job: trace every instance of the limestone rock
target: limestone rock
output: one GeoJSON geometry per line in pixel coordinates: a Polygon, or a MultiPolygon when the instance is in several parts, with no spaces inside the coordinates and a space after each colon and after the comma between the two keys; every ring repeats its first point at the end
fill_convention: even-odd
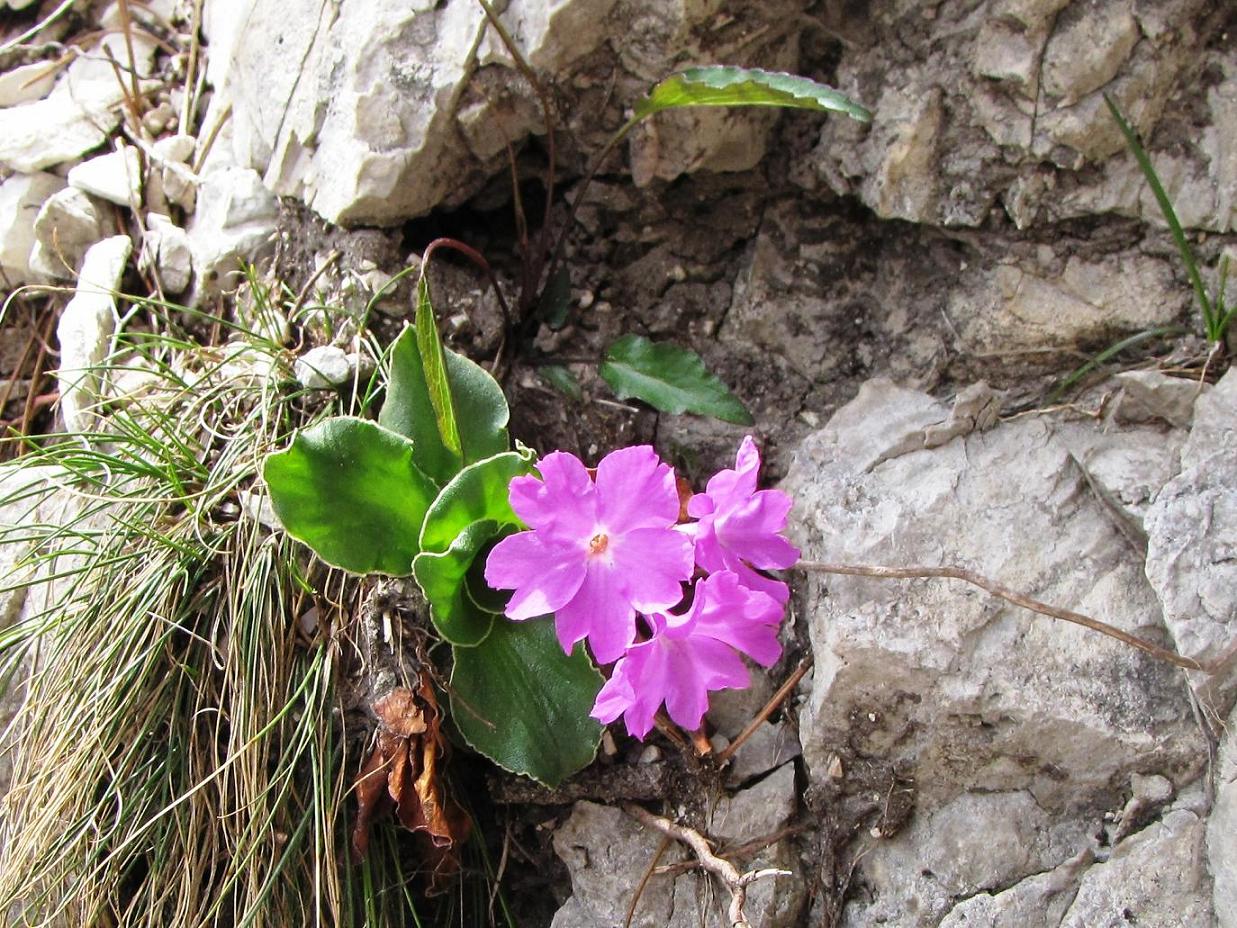
{"type": "Polygon", "coordinates": [[[49,197],[64,186],[64,181],[55,175],[41,172],[33,174],[20,174],[12,176],[0,184],[0,268],[10,284],[15,285],[36,281],[39,273],[30,266],[35,242],[35,222],[40,210],[49,197]]]}
{"type": "Polygon", "coordinates": [[[45,62],[34,62],[0,74],[0,108],[13,106],[41,99],[49,93],[54,85],[57,71],[56,65],[45,62]]]}
{"type": "Polygon", "coordinates": [[[301,385],[308,389],[331,389],[350,381],[355,374],[355,367],[348,354],[341,348],[329,344],[311,349],[295,361],[294,374],[301,385]]]}
{"type": "Polygon", "coordinates": [[[87,248],[104,237],[102,208],[90,195],[79,189],[70,186],[56,192],[42,205],[34,224],[35,244],[31,257],[31,267],[37,272],[53,278],[68,279],[75,277],[87,248]]]}
{"type": "MultiPolygon", "coordinates": [[[[444,204],[460,203],[503,165],[506,146],[546,131],[539,105],[516,78],[510,59],[474,4],[390,1],[325,6],[309,1],[246,0],[243,4],[214,0],[205,5],[205,23],[212,50],[208,73],[220,100],[232,106],[232,149],[236,163],[257,170],[275,194],[299,197],[325,218],[344,224],[394,224],[444,204]],[[297,66],[272,71],[268,65],[272,48],[297,66]]],[[[573,102],[559,107],[569,130],[595,150],[599,106],[608,107],[616,118],[656,81],[682,66],[719,60],[791,70],[798,61],[797,31],[780,28],[807,6],[803,0],[750,3],[720,22],[713,3],[624,4],[611,0],[517,0],[499,13],[527,59],[573,102]],[[617,57],[622,65],[606,91],[587,63],[598,55],[617,57]]],[[[659,117],[631,141],[633,172],[639,180],[674,177],[686,171],[747,169],[762,157],[775,112],[696,111],[659,117]]]]}
{"type": "Polygon", "coordinates": [[[1006,889],[992,892],[980,892],[954,906],[939,924],[939,928],[1025,928],[1029,926],[1058,926],[1075,895],[1080,874],[1095,858],[1091,849],[1086,849],[1050,871],[1031,876],[1006,889]]]}
{"type": "Polygon", "coordinates": [[[989,268],[976,269],[963,284],[951,292],[947,311],[969,351],[1009,351],[1051,345],[1070,345],[1103,337],[1106,333],[1144,329],[1173,322],[1190,296],[1177,284],[1171,264],[1135,253],[1098,259],[1068,257],[1060,271],[1030,261],[1004,260],[989,268]]]}
{"type": "Polygon", "coordinates": [[[788,761],[800,755],[801,749],[797,736],[785,722],[777,725],[764,721],[735,753],[731,766],[727,771],[727,784],[738,785],[784,764],[788,761]]]}
{"type": "MultiPolygon", "coordinates": [[[[604,925],[622,925],[631,896],[660,845],[660,835],[641,826],[619,809],[580,801],[567,822],[554,833],[553,842],[556,853],[566,863],[571,875],[573,896],[567,905],[555,915],[552,928],[600,928],[604,925]]],[[[665,928],[673,910],[674,881],[654,878],[646,886],[632,923],[635,928],[665,928]]],[[[669,859],[680,859],[680,853],[675,848],[669,859]]]]}
{"type": "Polygon", "coordinates": [[[1237,928],[1237,735],[1237,711],[1229,716],[1226,734],[1222,742],[1215,774],[1216,791],[1213,808],[1207,823],[1207,857],[1214,884],[1214,906],[1219,928],[1237,928]]]}
{"type": "Polygon", "coordinates": [[[918,814],[910,827],[893,839],[880,842],[861,861],[858,875],[870,891],[846,908],[842,924],[848,928],[879,924],[897,924],[906,928],[937,925],[954,906],[955,900],[1005,887],[1031,875],[1056,868],[1087,851],[1090,841],[1085,822],[1054,819],[1025,791],[966,794],[927,814],[918,814]]]}
{"type": "Polygon", "coordinates": [[[69,185],[123,207],[142,206],[142,181],[141,160],[137,148],[121,143],[115,151],[89,159],[70,169],[67,177],[69,185]]]}
{"type": "MultiPolygon", "coordinates": [[[[1189,701],[1176,672],[1104,636],[1008,606],[961,584],[941,580],[901,581],[809,575],[804,608],[816,661],[811,694],[802,712],[800,738],[813,778],[825,777],[837,743],[849,743],[866,755],[910,764],[928,805],[970,790],[1029,790],[1046,809],[1083,802],[1134,770],[1193,771],[1201,755],[1189,701]],[[856,732],[851,719],[855,712],[873,721],[856,732]]],[[[959,564],[1030,596],[1078,611],[1152,639],[1165,637],[1158,601],[1143,572],[1142,555],[1115,526],[1074,461],[1079,439],[1045,417],[1014,420],[933,449],[902,451],[907,411],[944,420],[946,408],[876,381],[799,448],[783,486],[794,498],[804,559],[894,566],[959,564]]]]}
{"type": "Polygon", "coordinates": [[[1164,618],[1179,653],[1201,660],[1217,658],[1237,641],[1237,461],[1230,455],[1218,454],[1182,472],[1162,489],[1145,518],[1149,537],[1146,574],[1163,605],[1164,618]]]}
{"type": "Polygon", "coordinates": [[[107,356],[117,319],[115,295],[132,249],[132,241],[127,235],[117,235],[95,244],[86,253],[75,296],[67,304],[58,323],[57,331],[60,348],[60,367],[57,372],[61,396],[61,409],[67,432],[92,431],[96,414],[95,409],[104,392],[104,382],[97,368],[107,356]]]}
{"type": "Polygon", "coordinates": [[[1122,391],[1116,413],[1120,421],[1134,423],[1160,420],[1178,428],[1188,428],[1193,420],[1195,400],[1210,389],[1209,384],[1167,375],[1158,371],[1127,371],[1118,374],[1113,378],[1122,391]]]}
{"type": "Polygon", "coordinates": [[[1212,928],[1215,924],[1206,872],[1202,859],[1205,824],[1194,811],[1176,809],[1167,813],[1162,819],[1118,844],[1107,860],[1090,868],[1080,882],[1077,894],[1060,924],[1062,928],[1120,928],[1132,924],[1154,928],[1212,928]]]}
{"type": "Polygon", "coordinates": [[[146,215],[147,230],[143,236],[139,266],[144,269],[155,269],[158,273],[158,277],[166,294],[175,295],[182,293],[188,288],[193,273],[192,254],[189,238],[185,230],[175,225],[168,216],[151,212],[146,215]]]}
{"type": "MultiPolygon", "coordinates": [[[[125,35],[110,32],[85,54],[74,59],[57,81],[51,92],[43,99],[0,109],[0,164],[17,171],[32,172],[75,159],[104,143],[119,123],[124,92],[108,59],[108,53],[118,61],[128,61],[125,35]]],[[[137,33],[133,35],[134,55],[139,76],[149,75],[156,46],[153,40],[137,33]]]]}
{"type": "Polygon", "coordinates": [[[855,193],[879,215],[944,226],[979,226],[996,210],[1004,210],[1020,229],[1108,212],[1162,224],[1159,210],[1101,97],[1109,92],[1144,139],[1152,140],[1151,157],[1185,227],[1227,232],[1237,220],[1237,150],[1227,141],[1237,110],[1237,56],[1230,43],[1208,43],[1210,6],[1205,0],[1097,0],[1093,2],[992,0],[977,4],[955,0],[930,6],[883,1],[869,4],[832,4],[830,28],[847,39],[835,78],[840,88],[876,111],[870,128],[827,120],[803,184],[823,183],[838,193],[855,193]],[[1179,125],[1176,96],[1200,85],[1198,127],[1156,134],[1157,125],[1179,125]]]}
{"type": "Polygon", "coordinates": [[[187,228],[197,276],[194,300],[237,286],[242,263],[254,263],[270,254],[274,246],[273,238],[278,212],[278,204],[274,196],[264,187],[258,174],[253,170],[231,166],[221,166],[205,175],[198,190],[196,210],[187,228]]]}

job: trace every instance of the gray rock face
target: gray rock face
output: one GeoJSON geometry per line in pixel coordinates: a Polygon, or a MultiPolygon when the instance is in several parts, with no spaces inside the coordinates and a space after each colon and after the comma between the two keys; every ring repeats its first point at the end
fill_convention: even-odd
{"type": "MultiPolygon", "coordinates": [[[[636,888],[661,844],[661,835],[638,824],[619,809],[580,801],[566,823],[554,834],[554,849],[570,870],[573,895],[554,916],[552,928],[614,928],[623,924],[636,888]]],[[[787,763],[750,788],[720,799],[709,818],[708,835],[729,843],[741,843],[769,836],[784,826],[796,808],[794,765],[787,763]]],[[[692,928],[725,924],[724,909],[729,900],[724,891],[690,871],[672,878],[655,874],[645,886],[631,924],[651,928],[692,928]]],[[[745,912],[754,928],[789,928],[796,923],[804,902],[804,885],[795,856],[784,840],[764,849],[751,860],[733,861],[739,869],[773,867],[791,870],[792,877],[758,881],[750,887],[745,912]]],[[[662,857],[663,865],[688,858],[687,851],[673,843],[662,857]]]]}
{"type": "MultiPolygon", "coordinates": [[[[206,30],[211,42],[210,79],[232,111],[234,157],[239,165],[257,170],[274,193],[299,197],[324,217],[340,223],[391,224],[464,199],[503,164],[507,145],[546,131],[540,110],[495,34],[485,29],[482,9],[470,3],[435,4],[432,0],[328,3],[248,0],[240,4],[215,0],[205,5],[206,30]],[[296,66],[270,70],[271,48],[296,66]]],[[[760,37],[767,27],[803,10],[802,0],[781,0],[729,12],[741,29],[725,30],[716,21],[716,4],[683,2],[651,5],[610,0],[515,1],[500,16],[528,60],[568,95],[588,93],[613,78],[615,115],[679,65],[720,61],[793,69],[799,46],[783,32],[760,37]],[[620,61],[618,75],[612,60],[605,62],[605,79],[575,74],[595,52],[620,61]]],[[[747,170],[761,158],[775,114],[760,112],[735,115],[713,111],[662,120],[630,142],[636,180],[675,177],[688,170],[747,170]]],[[[598,133],[596,105],[563,108],[568,122],[576,108],[594,122],[587,132],[598,133]]]]}
{"type": "Polygon", "coordinates": [[[1230,371],[1212,391],[1199,397],[1195,404],[1194,425],[1182,451],[1183,470],[1161,490],[1146,517],[1149,539],[1146,574],[1163,605],[1164,618],[1180,653],[1203,660],[1216,658],[1237,641],[1237,459],[1233,456],[1237,446],[1237,373],[1230,371]]]}
{"type": "Polygon", "coordinates": [[[203,297],[235,288],[240,281],[240,271],[244,263],[252,263],[270,254],[275,246],[273,240],[278,212],[278,201],[263,185],[256,171],[225,164],[207,172],[197,193],[197,208],[186,230],[194,268],[197,274],[194,302],[203,297]]]}
{"type": "MultiPolygon", "coordinates": [[[[814,779],[825,777],[837,747],[909,765],[918,784],[920,811],[908,837],[866,856],[858,868],[875,897],[863,911],[892,913],[914,896],[923,895],[922,918],[897,924],[936,924],[959,894],[998,890],[1065,863],[1086,848],[1081,832],[1065,826],[1075,809],[1098,802],[1148,768],[1185,783],[1198,773],[1202,749],[1185,687],[1178,673],[1102,635],[1009,607],[961,584],[938,580],[900,581],[809,574],[805,607],[816,662],[812,690],[800,721],[804,755],[814,779]],[[934,892],[896,874],[919,872],[905,863],[917,856],[934,859],[942,837],[917,838],[959,801],[975,802],[977,791],[1054,813],[1040,828],[1034,814],[992,812],[972,864],[958,863],[965,875],[941,876],[934,892]],[[1000,833],[1002,850],[988,859],[986,850],[1000,833]]],[[[1155,641],[1166,635],[1159,601],[1144,575],[1141,550],[1124,535],[1079,465],[1097,452],[1141,454],[1160,440],[1170,450],[1174,439],[1153,429],[1111,430],[1042,418],[1022,418],[927,449],[916,438],[930,421],[945,421],[948,408],[926,396],[875,380],[799,449],[783,487],[795,497],[805,559],[894,566],[958,564],[1038,599],[1079,611],[1155,641]]],[[[1113,495],[1121,495],[1124,469],[1097,470],[1113,495]]],[[[1169,458],[1161,464],[1158,480],[1167,480],[1175,470],[1169,458]]]]}
{"type": "Polygon", "coordinates": [[[1237,56],[1230,43],[1199,53],[1212,6],[1200,0],[1070,2],[1066,0],[949,0],[938,4],[875,3],[827,5],[827,25],[848,40],[837,75],[840,86],[876,110],[871,129],[832,120],[824,126],[816,152],[814,181],[859,197],[880,216],[946,226],[978,226],[995,210],[1004,210],[1020,229],[1090,214],[1114,212],[1160,222],[1158,209],[1100,96],[1109,92],[1145,139],[1174,114],[1176,93],[1199,98],[1204,128],[1172,134],[1192,140],[1184,147],[1151,154],[1185,226],[1224,231],[1234,229],[1237,159],[1226,139],[1237,107],[1237,56]],[[1199,95],[1196,75],[1205,70],[1218,79],[1199,95]]]}
{"type": "Polygon", "coordinates": [[[1219,928],[1237,928],[1237,737],[1233,736],[1237,728],[1237,711],[1229,716],[1227,732],[1222,745],[1215,773],[1216,792],[1212,811],[1207,824],[1207,857],[1214,888],[1213,900],[1219,928]]]}
{"type": "Polygon", "coordinates": [[[1207,874],[1202,858],[1205,824],[1195,812],[1181,808],[1168,811],[1161,821],[1126,839],[1116,846],[1107,860],[1090,868],[1081,879],[1076,895],[1060,924],[1061,928],[1123,928],[1131,924],[1156,928],[1212,928],[1216,923],[1211,903],[1207,874]]]}
{"type": "Polygon", "coordinates": [[[1090,842],[1085,823],[1071,820],[1056,821],[1025,791],[964,794],[931,813],[918,816],[909,829],[891,840],[879,843],[863,861],[863,880],[877,890],[870,902],[861,898],[846,909],[843,925],[852,928],[876,924],[917,925],[966,924],[954,910],[956,900],[1007,886],[1028,874],[1049,871],[1086,852],[1090,842]],[[948,913],[955,921],[941,922],[948,913]]]}

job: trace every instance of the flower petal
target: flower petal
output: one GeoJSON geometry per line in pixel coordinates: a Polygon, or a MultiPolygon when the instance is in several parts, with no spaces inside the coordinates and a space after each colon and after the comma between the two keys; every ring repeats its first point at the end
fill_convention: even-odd
{"type": "Polygon", "coordinates": [[[680,504],[673,470],[660,460],[651,446],[643,445],[617,450],[603,458],[597,467],[596,484],[599,501],[598,510],[599,519],[609,532],[618,535],[638,528],[671,526],[677,522],[680,504]]]}
{"type": "Polygon", "coordinates": [[[509,501],[516,514],[530,527],[557,537],[588,539],[597,520],[597,502],[595,488],[583,464],[573,455],[563,452],[552,452],[540,460],[537,467],[542,479],[530,475],[513,478],[509,487],[509,501]]]}
{"type": "Polygon", "coordinates": [[[507,536],[498,542],[487,557],[484,575],[487,583],[494,589],[512,589],[516,591],[506,606],[505,613],[509,618],[521,620],[554,612],[573,598],[586,578],[584,555],[577,547],[547,541],[535,532],[527,531],[507,536]]]}
{"type": "Polygon", "coordinates": [[[693,642],[698,637],[708,637],[725,643],[751,657],[763,666],[771,666],[780,657],[782,648],[778,638],[778,628],[784,616],[784,605],[767,594],[744,587],[735,573],[725,571],[713,575],[698,584],[691,612],[693,642]]]}
{"type": "Polygon", "coordinates": [[[640,612],[652,612],[670,609],[683,599],[682,584],[690,578],[693,571],[693,545],[691,539],[674,529],[648,528],[635,530],[613,540],[611,550],[612,567],[625,600],[640,612]]]}
{"type": "Polygon", "coordinates": [[[778,533],[784,529],[792,502],[789,496],[779,490],[759,491],[715,519],[714,526],[719,544],[761,569],[789,568],[797,562],[800,552],[778,533]]]}
{"type": "Polygon", "coordinates": [[[699,728],[708,706],[708,694],[710,690],[747,687],[750,678],[746,667],[736,652],[723,643],[710,638],[693,636],[690,640],[675,643],[674,659],[663,683],[667,711],[673,721],[686,730],[693,731],[699,728]]]}
{"type": "Polygon", "coordinates": [[[732,470],[722,470],[709,480],[706,486],[706,491],[719,509],[724,508],[732,501],[749,496],[756,491],[757,479],[760,463],[760,457],[754,441],[750,435],[745,437],[736,456],[736,468],[732,470]]]}
{"type": "Polygon", "coordinates": [[[623,595],[617,574],[603,559],[593,559],[587,562],[585,577],[572,599],[556,611],[556,626],[560,642],[567,651],[576,642],[586,637],[597,663],[608,664],[617,660],[635,639],[635,612],[627,597],[623,595]]]}

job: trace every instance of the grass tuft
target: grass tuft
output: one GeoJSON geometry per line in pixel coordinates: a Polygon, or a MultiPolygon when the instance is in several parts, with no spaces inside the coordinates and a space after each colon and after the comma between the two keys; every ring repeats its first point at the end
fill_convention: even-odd
{"type": "MultiPolygon", "coordinates": [[[[263,457],[298,428],[329,414],[361,412],[378,387],[372,382],[338,394],[307,394],[289,385],[287,351],[257,332],[151,301],[152,332],[122,335],[99,373],[130,392],[108,403],[97,434],[22,439],[24,454],[6,473],[24,478],[0,484],[0,507],[17,507],[25,516],[0,526],[0,547],[24,553],[0,591],[26,591],[26,607],[20,620],[0,632],[0,680],[25,687],[25,701],[11,729],[19,746],[0,836],[0,907],[11,925],[172,926],[419,925],[414,844],[390,826],[376,828],[368,859],[358,865],[349,859],[350,789],[364,732],[347,730],[338,695],[349,621],[358,600],[358,581],[322,567],[301,548],[245,514],[242,494],[254,487],[263,457]],[[203,346],[177,326],[185,323],[225,338],[221,345],[203,346]],[[307,630],[302,620],[313,611],[317,626],[307,630]]],[[[274,309],[268,291],[254,286],[252,319],[269,321],[274,309]]]]}

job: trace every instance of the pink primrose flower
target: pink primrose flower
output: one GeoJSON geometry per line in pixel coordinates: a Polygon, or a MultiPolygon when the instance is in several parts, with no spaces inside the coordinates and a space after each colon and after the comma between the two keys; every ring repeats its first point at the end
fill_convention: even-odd
{"type": "Polygon", "coordinates": [[[656,612],[648,617],[653,637],[628,648],[597,696],[591,715],[606,725],[622,715],[629,733],[642,740],[652,727],[654,716],[664,701],[671,720],[688,731],[698,730],[707,709],[709,691],[731,688],[740,689],[749,685],[749,673],[738,652],[746,653],[765,667],[775,662],[782,652],[777,633],[785,607],[768,594],[744,587],[735,573],[723,570],[698,582],[692,606],[683,616],[656,612]]]}
{"type": "Polygon", "coordinates": [[[695,542],[695,563],[708,572],[732,570],[743,585],[770,595],[784,605],[790,593],[786,584],[766,577],[753,568],[762,570],[790,568],[798,561],[800,552],[782,536],[792,502],[786,493],[776,490],[756,490],[760,456],[753,439],[747,435],[738,450],[735,470],[722,470],[710,479],[704,493],[694,495],[688,503],[688,514],[699,521],[681,527],[695,542]]]}
{"type": "Polygon", "coordinates": [[[682,600],[684,583],[693,571],[692,542],[675,528],[680,506],[673,472],[648,445],[617,450],[600,460],[594,481],[578,457],[560,451],[546,455],[539,464],[540,478],[525,475],[511,480],[509,500],[516,514],[532,529],[503,538],[491,551],[485,567],[485,579],[492,588],[515,590],[504,612],[511,619],[522,620],[554,612],[558,639],[566,652],[586,637],[598,663],[615,662],[634,641],[636,611],[646,613],[670,609],[682,600]]]}

